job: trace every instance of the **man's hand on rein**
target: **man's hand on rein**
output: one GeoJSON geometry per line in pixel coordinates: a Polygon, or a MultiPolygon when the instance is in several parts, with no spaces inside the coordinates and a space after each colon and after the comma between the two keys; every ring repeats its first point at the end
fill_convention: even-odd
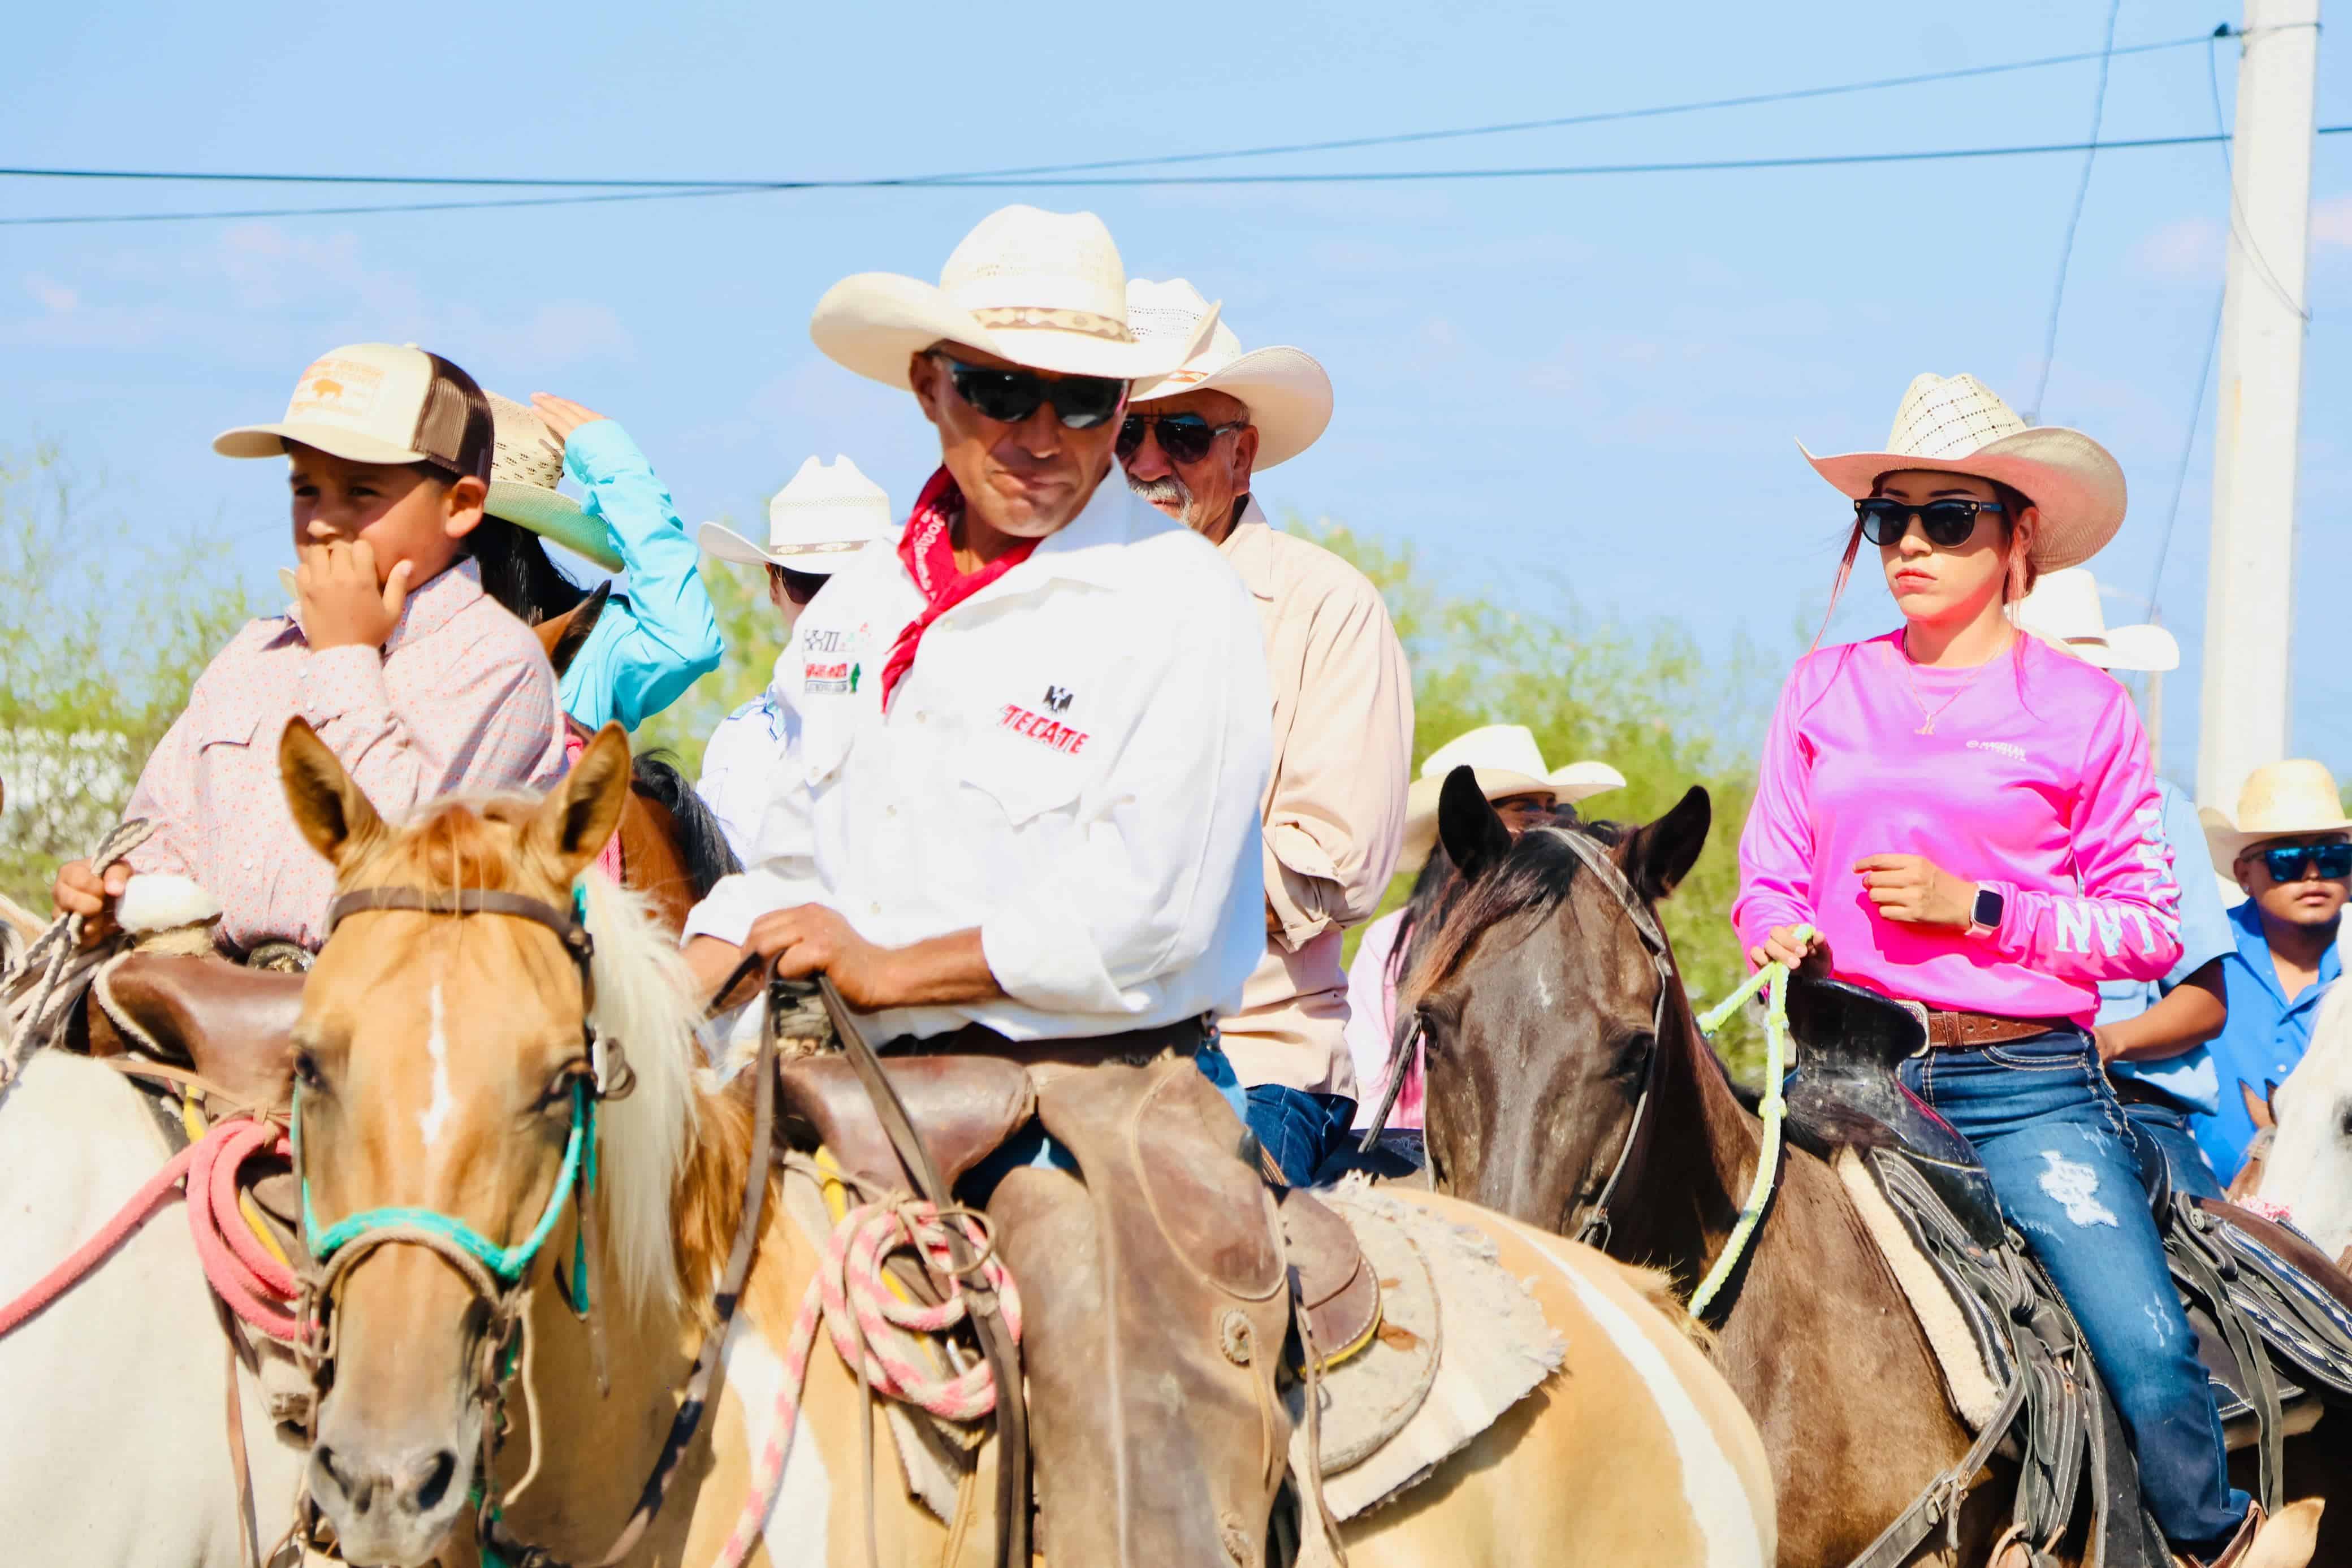
{"type": "Polygon", "coordinates": [[[896,972],[895,951],[862,939],[841,915],[821,904],[805,904],[768,913],[753,922],[743,950],[778,962],[778,972],[786,977],[800,978],[822,974],[831,978],[845,1003],[859,1012],[871,1012],[906,1003],[896,972]]]}

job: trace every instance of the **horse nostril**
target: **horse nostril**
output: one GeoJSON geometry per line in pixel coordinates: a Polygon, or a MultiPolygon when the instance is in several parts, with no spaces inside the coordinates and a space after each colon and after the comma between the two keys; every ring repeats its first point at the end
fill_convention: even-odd
{"type": "Polygon", "coordinates": [[[424,1483],[416,1494],[415,1506],[419,1512],[431,1512],[446,1493],[456,1472],[457,1456],[446,1448],[437,1453],[424,1483]]]}
{"type": "Polygon", "coordinates": [[[331,1483],[337,1493],[348,1500],[352,1497],[352,1488],[350,1480],[338,1467],[336,1451],[330,1446],[322,1443],[316,1448],[315,1458],[317,1465],[323,1478],[331,1483]]]}

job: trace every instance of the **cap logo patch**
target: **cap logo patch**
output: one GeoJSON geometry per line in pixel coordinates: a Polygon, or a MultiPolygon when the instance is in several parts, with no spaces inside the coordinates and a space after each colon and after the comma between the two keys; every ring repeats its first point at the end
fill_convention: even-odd
{"type": "Polygon", "coordinates": [[[355,361],[330,357],[316,361],[307,369],[289,402],[287,417],[317,416],[363,422],[373,414],[382,389],[383,371],[380,367],[355,361]]]}

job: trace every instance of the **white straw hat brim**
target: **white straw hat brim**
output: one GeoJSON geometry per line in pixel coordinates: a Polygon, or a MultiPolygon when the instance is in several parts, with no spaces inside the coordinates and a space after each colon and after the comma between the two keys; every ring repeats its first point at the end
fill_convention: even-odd
{"type": "Polygon", "coordinates": [[[287,443],[298,443],[352,462],[385,465],[404,465],[428,461],[427,455],[337,423],[294,421],[239,427],[222,433],[212,442],[215,452],[226,457],[253,459],[287,455],[287,443]]]}
{"type": "Polygon", "coordinates": [[[1214,329],[1218,308],[1212,304],[1191,340],[1136,341],[1127,336],[1124,320],[1042,309],[1033,312],[1036,325],[987,327],[936,285],[901,275],[866,272],[837,282],[819,301],[810,323],[811,339],[826,356],[860,375],[902,390],[909,389],[908,362],[913,355],[943,341],[985,351],[1019,366],[1058,373],[1136,382],[1161,377],[1188,361],[1214,329]],[[1099,323],[1091,329],[1053,321],[1056,315],[1099,323]]]}
{"type": "Polygon", "coordinates": [[[2316,814],[2303,822],[2251,831],[2238,829],[2226,813],[2209,806],[2199,810],[2215,871],[2234,884],[2236,862],[2247,850],[2269,840],[2332,831],[2352,831],[2352,820],[2340,812],[2316,814]]]}
{"type": "MultiPolygon", "coordinates": [[[[1540,778],[1509,769],[1475,768],[1473,774],[1483,794],[1489,801],[1521,795],[1541,795],[1559,804],[1570,804],[1598,793],[1624,786],[1624,779],[1612,768],[1598,762],[1579,762],[1556,769],[1549,778],[1540,778]]],[[[1413,872],[1427,862],[1436,841],[1440,801],[1446,776],[1416,778],[1410,783],[1400,870],[1413,872]]]]}
{"type": "Polygon", "coordinates": [[[760,546],[743,535],[715,522],[706,522],[698,528],[697,540],[701,550],[714,558],[738,564],[756,566],[772,564],[801,574],[828,576],[846,567],[866,546],[866,540],[776,549],[760,546]]]}
{"type": "Polygon", "coordinates": [[[1868,497],[1881,475],[1902,471],[1950,472],[1992,480],[2011,486],[2032,502],[2041,517],[2031,563],[2044,573],[2079,564],[2100,550],[2118,530],[2126,511],[2126,486],[2121,466],[2103,446],[2083,433],[2061,426],[2029,428],[1994,441],[1960,458],[1935,458],[1889,452],[1853,453],[1818,457],[1798,444],[1811,465],[1842,493],[1857,499],[1868,497]]]}
{"type": "Polygon", "coordinates": [[[1276,346],[1247,352],[1214,371],[1204,373],[1182,366],[1144,387],[1139,387],[1132,400],[1139,404],[1202,390],[1222,392],[1244,403],[1259,434],[1259,447],[1253,471],[1264,471],[1303,453],[1322,436],[1331,418],[1335,400],[1328,373],[1315,358],[1294,347],[1276,346]]]}
{"type": "Polygon", "coordinates": [[[590,516],[577,501],[557,491],[525,483],[495,480],[489,483],[485,513],[514,523],[590,560],[610,571],[622,571],[626,564],[604,521],[590,516]]]}
{"type": "Polygon", "coordinates": [[[2168,629],[2152,623],[2107,627],[2102,639],[2065,639],[2065,649],[2088,664],[2109,670],[2163,672],[2178,668],[2180,662],[2179,645],[2168,629]]]}

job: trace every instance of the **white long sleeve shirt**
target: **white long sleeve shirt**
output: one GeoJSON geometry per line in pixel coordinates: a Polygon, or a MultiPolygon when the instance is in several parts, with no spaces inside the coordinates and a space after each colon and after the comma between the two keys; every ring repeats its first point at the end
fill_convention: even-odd
{"type": "Polygon", "coordinates": [[[798,743],[800,720],[781,684],[787,670],[798,674],[796,644],[790,644],[779,654],[772,685],[719,722],[707,741],[697,792],[717,818],[723,833],[740,862],[751,863],[757,831],[777,778],[790,765],[798,743]]]}
{"type": "Polygon", "coordinates": [[[1003,998],[958,1006],[893,1010],[870,1020],[874,1038],[935,1036],[975,1021],[1017,1040],[1105,1035],[1234,1009],[1265,948],[1260,803],[1270,768],[1269,689],[1255,601],[1213,546],[1136,497],[1112,473],[1076,517],[1000,579],[932,623],[884,714],[880,671],[892,642],[925,603],[895,550],[871,549],[834,578],[799,625],[800,668],[778,676],[802,725],[794,768],[772,789],[747,873],[723,880],[692,914],[686,931],[740,944],[759,914],[806,902],[834,907],[868,940],[894,947],[976,926],[1003,998]]]}

